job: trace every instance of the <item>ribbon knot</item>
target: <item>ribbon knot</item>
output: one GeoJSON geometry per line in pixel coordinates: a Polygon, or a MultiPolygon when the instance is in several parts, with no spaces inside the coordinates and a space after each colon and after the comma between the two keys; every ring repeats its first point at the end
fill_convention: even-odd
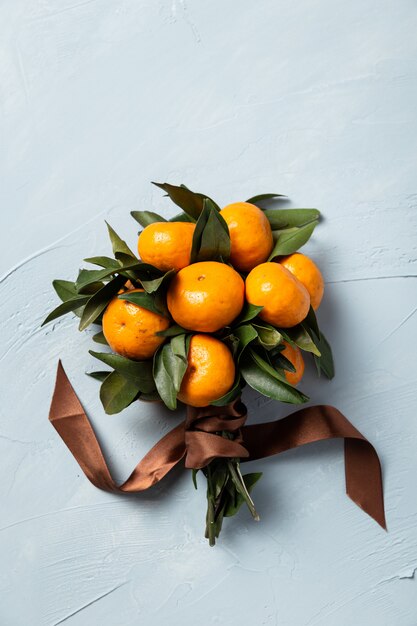
{"type": "Polygon", "coordinates": [[[247,411],[245,406],[239,399],[228,405],[220,407],[211,406],[200,408],[187,406],[187,416],[185,422],[185,445],[186,449],[185,464],[186,468],[200,469],[216,458],[249,458],[249,452],[243,444],[242,428],[247,420],[247,411]]]}

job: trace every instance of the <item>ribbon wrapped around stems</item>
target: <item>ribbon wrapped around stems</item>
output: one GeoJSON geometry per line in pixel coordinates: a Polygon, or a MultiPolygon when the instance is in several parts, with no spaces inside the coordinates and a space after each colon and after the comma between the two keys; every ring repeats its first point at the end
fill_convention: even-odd
{"type": "Polygon", "coordinates": [[[275,455],[306,444],[327,439],[344,439],[346,494],[380,525],[386,530],[381,470],[380,462],[376,451],[370,442],[335,407],[320,405],[301,409],[286,417],[273,422],[245,426],[247,411],[240,399],[223,407],[187,408],[187,419],[174,428],[158,441],[136,466],[128,479],[120,487],[113,480],[92,427],[72,386],[59,361],[56,383],[50,410],[49,419],[91,483],[100,489],[112,492],[137,492],[145,490],[158,482],[184,457],[186,468],[203,468],[215,458],[238,458],[243,462],[275,455]],[[222,437],[221,432],[233,433],[233,439],[222,437]]]}

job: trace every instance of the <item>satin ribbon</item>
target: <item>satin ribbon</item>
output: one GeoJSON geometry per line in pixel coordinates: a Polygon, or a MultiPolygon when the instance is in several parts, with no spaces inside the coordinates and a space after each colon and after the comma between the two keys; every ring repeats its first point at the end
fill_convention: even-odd
{"type": "Polygon", "coordinates": [[[334,407],[323,405],[304,408],[282,419],[272,422],[246,426],[247,409],[240,400],[223,407],[187,408],[187,418],[158,441],[137,465],[127,480],[120,487],[113,480],[92,427],[72,386],[59,361],[56,383],[50,410],[49,419],[91,483],[100,489],[113,492],[136,492],[145,490],[158,482],[184,457],[186,468],[202,468],[215,458],[239,458],[243,462],[270,456],[317,441],[344,438],[346,493],[352,500],[386,530],[380,461],[376,451],[370,442],[334,407]],[[225,431],[233,434],[233,439],[226,438],[220,434],[225,431]]]}

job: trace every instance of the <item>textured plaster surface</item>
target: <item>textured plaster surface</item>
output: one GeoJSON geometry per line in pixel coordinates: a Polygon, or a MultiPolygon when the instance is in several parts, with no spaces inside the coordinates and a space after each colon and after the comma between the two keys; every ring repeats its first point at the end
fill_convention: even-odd
{"type": "MultiPolygon", "coordinates": [[[[417,349],[417,162],[417,7],[413,0],[206,2],[186,0],[3,0],[0,4],[0,234],[0,351],[1,383],[0,428],[0,626],[114,626],[184,624],[247,626],[415,626],[417,622],[417,349]],[[317,381],[310,366],[303,388],[315,402],[336,404],[379,449],[384,469],[388,534],[363,514],[344,494],[342,449],[339,443],[318,444],[252,465],[266,472],[255,494],[262,521],[255,525],[245,512],[226,524],[220,545],[210,550],[203,538],[204,490],[193,491],[189,474],[179,471],[146,494],[121,498],[98,491],[88,483],[46,419],[57,361],[60,356],[97,430],[117,479],[124,479],[143,453],[181,417],[154,405],[137,405],[117,416],[105,416],[98,400],[98,384],[83,374],[90,366],[91,335],[76,333],[76,322],[70,315],[43,329],[39,324],[56,302],[49,283],[55,277],[72,279],[82,257],[109,252],[103,221],[105,217],[134,247],[136,228],[128,213],[133,209],[157,210],[168,217],[175,210],[148,181],[182,182],[225,203],[267,190],[285,193],[292,199],[288,206],[317,206],[326,216],[306,249],[321,266],[328,286],[319,317],[334,347],[338,375],[333,382],[317,381]]],[[[290,411],[248,392],[246,396],[252,420],[273,419],[290,411]]]]}

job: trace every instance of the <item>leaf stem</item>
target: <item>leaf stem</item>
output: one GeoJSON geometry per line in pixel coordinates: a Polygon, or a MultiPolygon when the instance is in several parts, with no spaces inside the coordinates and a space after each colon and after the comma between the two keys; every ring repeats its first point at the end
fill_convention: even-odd
{"type": "Polygon", "coordinates": [[[228,460],[228,468],[233,482],[236,488],[244,499],[252,516],[255,521],[260,521],[260,517],[255,508],[254,503],[247,489],[242,475],[240,471],[240,465],[238,460],[228,460]]]}
{"type": "Polygon", "coordinates": [[[215,545],[215,534],[216,536],[215,527],[215,519],[214,498],[214,494],[212,482],[212,478],[210,465],[208,465],[206,469],[207,473],[207,503],[208,507],[207,510],[207,533],[210,547],[215,545]]]}

